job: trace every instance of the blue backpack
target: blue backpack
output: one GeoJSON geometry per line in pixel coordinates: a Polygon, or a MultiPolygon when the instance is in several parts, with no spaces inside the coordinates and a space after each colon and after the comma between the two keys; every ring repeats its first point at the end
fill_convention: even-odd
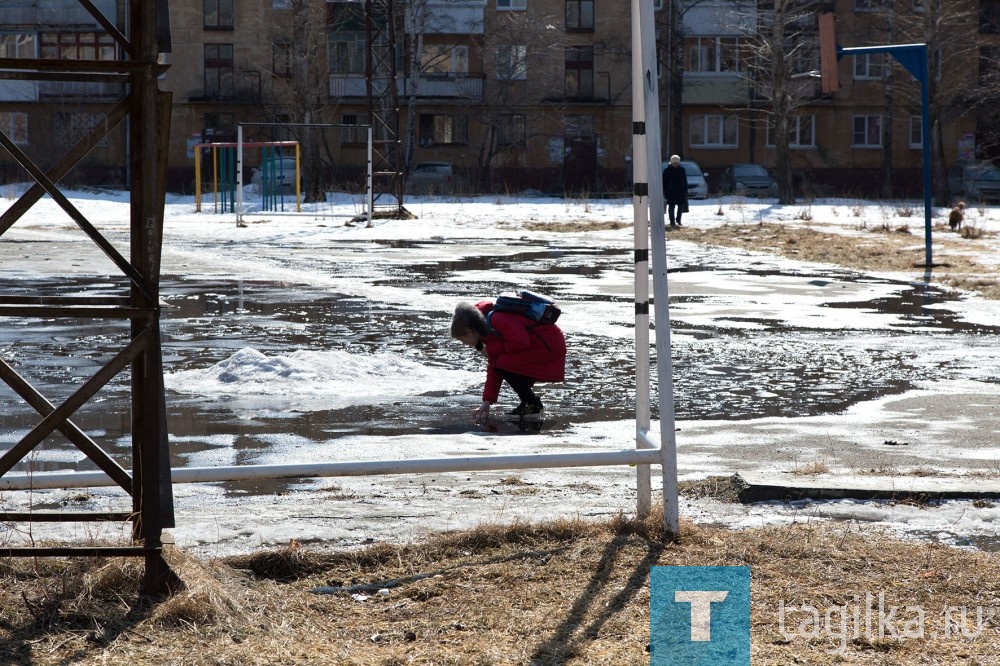
{"type": "Polygon", "coordinates": [[[488,325],[493,312],[508,312],[522,315],[540,324],[554,324],[558,319],[561,313],[560,309],[551,298],[528,291],[519,291],[502,293],[497,297],[491,310],[486,316],[488,325]]]}

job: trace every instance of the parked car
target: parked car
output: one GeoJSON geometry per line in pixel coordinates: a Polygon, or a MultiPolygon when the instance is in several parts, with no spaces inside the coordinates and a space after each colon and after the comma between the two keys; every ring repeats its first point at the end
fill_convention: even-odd
{"type": "MultiPolygon", "coordinates": [[[[696,162],[688,160],[682,160],[679,165],[685,170],[688,184],[688,199],[706,199],[708,195],[707,175],[696,162]]],[[[669,165],[668,161],[662,162],[662,169],[665,170],[669,165]]]]}
{"type": "Polygon", "coordinates": [[[777,183],[766,168],[759,164],[746,163],[731,165],[724,170],[720,179],[720,189],[723,194],[734,194],[759,197],[778,197],[778,188],[777,183]]]}
{"type": "Polygon", "coordinates": [[[294,157],[271,157],[261,162],[253,171],[251,178],[251,184],[261,188],[262,184],[275,187],[270,193],[295,193],[296,161],[294,157]]]}
{"type": "Polygon", "coordinates": [[[448,162],[429,162],[416,163],[408,175],[405,182],[405,191],[410,194],[456,193],[460,188],[460,181],[455,166],[448,162]]]}
{"type": "Polygon", "coordinates": [[[950,192],[953,196],[967,199],[971,202],[989,202],[1000,201],[1000,168],[987,161],[966,161],[958,162],[949,169],[947,179],[950,192]]]}

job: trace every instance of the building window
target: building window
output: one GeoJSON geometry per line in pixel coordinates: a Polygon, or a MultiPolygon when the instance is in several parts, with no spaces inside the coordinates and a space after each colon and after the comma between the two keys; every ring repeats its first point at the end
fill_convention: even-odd
{"type": "Polygon", "coordinates": [[[565,95],[569,98],[592,98],[594,94],[594,48],[590,45],[580,47],[567,47],[565,51],[565,95]]]}
{"type": "Polygon", "coordinates": [[[876,12],[881,10],[884,6],[884,0],[855,0],[855,11],[860,12],[876,12]]]}
{"type": "Polygon", "coordinates": [[[527,10],[527,0],[496,0],[497,4],[496,5],[498,11],[505,10],[527,10]]]}
{"type": "Polygon", "coordinates": [[[1000,79],[1000,47],[983,46],[979,50],[978,82],[980,86],[994,86],[1000,79]]]}
{"type": "Polygon", "coordinates": [[[205,92],[206,97],[222,98],[231,97],[234,93],[233,60],[233,46],[229,44],[204,44],[204,70],[205,92]]]}
{"type": "Polygon", "coordinates": [[[28,145],[28,117],[26,113],[18,112],[0,112],[0,129],[15,145],[28,145]]]}
{"type": "Polygon", "coordinates": [[[343,114],[341,122],[345,125],[358,125],[358,127],[346,127],[341,129],[342,133],[342,144],[356,146],[367,146],[368,128],[361,122],[362,117],[356,114],[343,114]]]}
{"type": "Polygon", "coordinates": [[[690,117],[690,146],[695,147],[702,147],[721,148],[736,147],[738,143],[738,118],[734,115],[705,115],[697,114],[690,117]]]}
{"type": "Polygon", "coordinates": [[[855,80],[868,80],[881,79],[885,77],[886,63],[884,54],[877,53],[875,54],[862,54],[854,56],[854,67],[853,71],[855,80]]]}
{"type": "Polygon", "coordinates": [[[22,33],[0,33],[0,57],[5,58],[33,58],[37,57],[36,48],[36,38],[34,34],[22,33]]]}
{"type": "Polygon", "coordinates": [[[526,71],[527,49],[526,45],[509,45],[498,49],[497,54],[497,80],[524,80],[527,78],[526,71]]]}
{"type": "Polygon", "coordinates": [[[739,71],[739,47],[738,38],[734,36],[718,36],[714,37],[700,36],[685,39],[685,71],[693,73],[706,74],[735,73],[739,71]]]}
{"type": "Polygon", "coordinates": [[[467,74],[469,66],[468,45],[435,45],[424,45],[420,55],[420,71],[423,76],[447,76],[451,74],[467,74]]]}
{"type": "Polygon", "coordinates": [[[231,30],[234,26],[234,11],[233,0],[204,0],[204,25],[205,29],[220,29],[231,30]]]}
{"type": "Polygon", "coordinates": [[[424,147],[455,145],[466,145],[468,140],[468,123],[467,116],[458,114],[454,115],[446,114],[421,114],[419,122],[420,145],[424,147]]]}
{"type": "Polygon", "coordinates": [[[1000,0],[981,0],[980,6],[979,23],[979,29],[980,33],[989,34],[996,34],[1000,33],[1000,0]]]}
{"type": "MultiPolygon", "coordinates": [[[[789,148],[815,148],[815,115],[805,115],[803,116],[795,116],[789,119],[789,148]]],[[[766,143],[768,147],[774,147],[775,145],[773,133],[774,129],[772,123],[767,123],[767,130],[766,143]]]]}
{"type": "MultiPolygon", "coordinates": [[[[66,146],[75,145],[80,139],[94,128],[99,123],[106,117],[102,114],[82,113],[58,113],[55,117],[54,137],[59,144],[66,146]]],[[[96,145],[101,147],[109,145],[106,134],[96,145]]]]}
{"type": "Polygon", "coordinates": [[[329,44],[330,69],[332,73],[344,75],[364,75],[365,69],[366,38],[364,33],[349,34],[339,33],[329,44]]]}
{"type": "Polygon", "coordinates": [[[923,146],[922,121],[922,117],[918,115],[911,115],[909,119],[909,147],[912,149],[922,150],[923,146]]]}
{"type": "Polygon", "coordinates": [[[291,44],[283,42],[277,42],[272,47],[272,60],[273,74],[278,77],[283,77],[287,78],[291,77],[293,73],[292,68],[293,57],[291,44]]]}
{"type": "Polygon", "coordinates": [[[115,43],[111,36],[103,33],[87,32],[40,33],[41,49],[41,57],[48,59],[73,60],[114,60],[116,54],[115,43]]]}
{"type": "Polygon", "coordinates": [[[291,0],[272,0],[272,10],[289,10],[291,7],[291,0]]]}
{"type": "Polygon", "coordinates": [[[497,144],[501,146],[526,146],[526,116],[522,114],[506,114],[498,117],[497,122],[497,144]]]}
{"type": "Polygon", "coordinates": [[[881,147],[882,143],[881,115],[860,115],[852,117],[852,147],[873,148],[881,147]]]}
{"type": "Polygon", "coordinates": [[[235,115],[231,113],[206,113],[203,117],[203,140],[208,141],[235,141],[237,134],[236,128],[235,115]]]}
{"type": "Polygon", "coordinates": [[[571,31],[594,31],[594,0],[566,0],[565,11],[566,30],[571,31]]]}

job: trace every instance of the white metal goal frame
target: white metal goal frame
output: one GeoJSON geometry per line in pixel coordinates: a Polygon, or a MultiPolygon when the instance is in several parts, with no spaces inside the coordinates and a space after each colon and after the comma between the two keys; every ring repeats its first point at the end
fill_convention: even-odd
{"type": "MultiPolygon", "coordinates": [[[[631,0],[632,16],[633,163],[635,170],[633,193],[634,229],[636,364],[636,410],[635,449],[576,453],[476,456],[307,464],[181,468],[170,471],[173,483],[215,482],[261,479],[404,474],[621,465],[637,466],[637,515],[646,517],[652,508],[650,466],[661,465],[665,528],[673,535],[679,532],[675,429],[662,184],[660,170],[660,127],[652,0],[631,0]],[[660,422],[659,440],[651,432],[650,375],[650,323],[649,300],[650,252],[652,256],[653,297],[660,422]]],[[[0,490],[104,486],[114,484],[102,471],[0,476],[0,490]]]]}
{"type": "Polygon", "coordinates": [[[246,212],[244,205],[243,188],[243,148],[246,144],[243,140],[243,127],[262,127],[332,129],[336,128],[365,129],[367,136],[365,205],[365,214],[368,227],[372,226],[373,194],[373,134],[371,125],[327,123],[237,123],[237,156],[236,160],[237,186],[235,207],[237,225],[243,225],[243,217],[246,212]]]}

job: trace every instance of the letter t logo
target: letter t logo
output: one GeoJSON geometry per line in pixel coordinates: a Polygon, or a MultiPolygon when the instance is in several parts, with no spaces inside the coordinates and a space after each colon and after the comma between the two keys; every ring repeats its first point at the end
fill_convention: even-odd
{"type": "Polygon", "coordinates": [[[690,636],[691,641],[704,642],[711,642],[711,602],[723,602],[728,597],[728,591],[690,591],[676,590],[674,596],[674,601],[681,603],[690,603],[691,625],[690,636]]]}

